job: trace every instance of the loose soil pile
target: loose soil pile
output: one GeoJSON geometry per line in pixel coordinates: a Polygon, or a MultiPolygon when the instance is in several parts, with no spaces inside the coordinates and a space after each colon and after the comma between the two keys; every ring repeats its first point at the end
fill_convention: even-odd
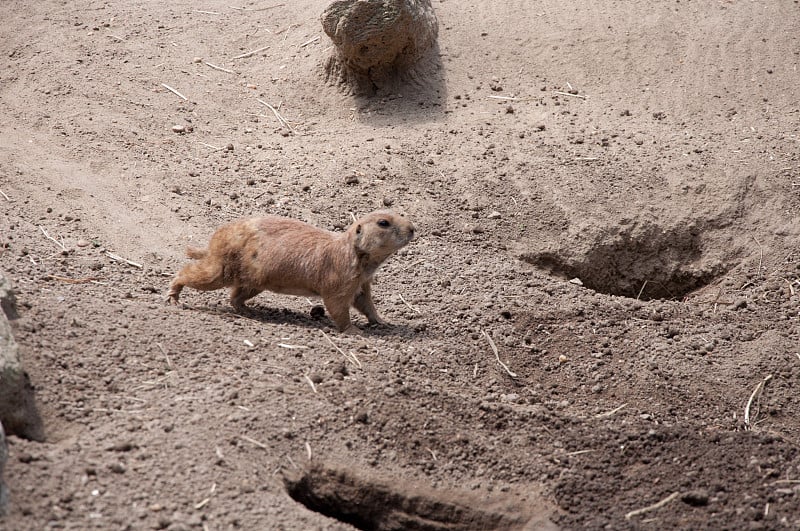
{"type": "Polygon", "coordinates": [[[332,51],[318,19],[327,2],[120,2],[5,2],[0,85],[0,266],[16,283],[20,317],[13,328],[46,421],[47,443],[9,437],[10,514],[0,521],[2,529],[347,529],[377,521],[422,529],[519,526],[530,515],[530,528],[597,529],[800,528],[800,186],[800,41],[797,1],[649,2],[432,2],[439,21],[438,63],[400,88],[363,97],[326,82],[324,66],[332,51]],[[253,300],[254,316],[233,313],[224,292],[184,292],[185,309],[163,304],[169,281],[183,263],[186,245],[203,245],[219,224],[262,212],[283,215],[342,231],[352,217],[385,205],[404,212],[417,224],[419,238],[384,265],[374,289],[377,307],[390,325],[367,328],[363,337],[342,336],[305,298],[263,294],[253,300]],[[324,514],[299,503],[323,492],[324,514]],[[342,484],[338,515],[324,510],[342,484]],[[344,514],[362,499],[370,516],[344,514]]]}

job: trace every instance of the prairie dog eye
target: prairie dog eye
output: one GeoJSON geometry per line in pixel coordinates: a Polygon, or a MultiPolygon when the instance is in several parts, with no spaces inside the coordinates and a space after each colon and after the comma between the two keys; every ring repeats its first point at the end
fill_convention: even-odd
{"type": "Polygon", "coordinates": [[[388,221],[384,219],[380,219],[377,223],[377,225],[383,228],[388,228],[390,225],[389,221],[388,221]]]}

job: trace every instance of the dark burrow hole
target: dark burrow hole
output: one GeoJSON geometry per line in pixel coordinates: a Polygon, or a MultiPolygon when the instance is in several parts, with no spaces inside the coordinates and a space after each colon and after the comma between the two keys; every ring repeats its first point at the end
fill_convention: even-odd
{"type": "Polygon", "coordinates": [[[495,503],[488,504],[466,493],[458,492],[435,491],[403,481],[387,482],[366,479],[352,472],[315,465],[296,476],[283,478],[288,495],[309,509],[362,530],[373,531],[431,531],[510,530],[521,529],[531,522],[531,517],[517,507],[495,503]]]}
{"type": "Polygon", "coordinates": [[[626,232],[616,234],[611,238],[600,238],[587,251],[580,253],[569,247],[554,251],[523,254],[521,259],[558,277],[569,279],[578,278],[585,287],[601,293],[644,300],[664,299],[671,300],[679,299],[707,285],[727,272],[732,266],[717,259],[704,256],[699,237],[687,231],[663,231],[655,226],[647,230],[639,232],[635,238],[626,232]]]}

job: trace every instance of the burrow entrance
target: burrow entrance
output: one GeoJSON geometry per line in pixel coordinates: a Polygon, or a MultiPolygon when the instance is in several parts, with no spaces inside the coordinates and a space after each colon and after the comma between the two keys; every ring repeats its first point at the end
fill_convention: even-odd
{"type": "Polygon", "coordinates": [[[436,491],[406,481],[386,482],[365,478],[353,472],[330,468],[322,465],[313,465],[298,476],[284,478],[285,487],[291,498],[312,510],[363,530],[376,531],[469,531],[477,529],[493,530],[556,529],[544,513],[536,520],[519,504],[502,500],[491,502],[476,497],[470,493],[436,491]]]}
{"type": "Polygon", "coordinates": [[[645,300],[662,299],[679,299],[690,293],[707,285],[730,270],[732,264],[703,252],[703,241],[696,228],[674,228],[667,230],[655,224],[639,224],[617,227],[606,232],[599,232],[554,251],[524,253],[521,259],[554,275],[569,279],[578,278],[584,286],[601,293],[645,300]]]}

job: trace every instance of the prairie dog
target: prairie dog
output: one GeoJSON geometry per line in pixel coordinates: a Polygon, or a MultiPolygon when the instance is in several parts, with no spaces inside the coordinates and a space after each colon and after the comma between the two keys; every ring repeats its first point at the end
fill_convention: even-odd
{"type": "Polygon", "coordinates": [[[376,270],[387,258],[414,239],[415,226],[392,210],[380,210],[366,215],[355,221],[344,233],[334,233],[297,220],[275,216],[254,217],[224,225],[213,234],[207,249],[187,248],[187,256],[198,261],[184,266],[171,283],[167,301],[176,305],[184,285],[203,291],[231,287],[230,302],[237,311],[246,312],[245,301],[266,290],[284,294],[321,297],[328,312],[341,332],[358,333],[359,329],[351,324],[349,310],[351,305],[365,315],[370,323],[382,323],[372,299],[371,284],[376,270]]]}

